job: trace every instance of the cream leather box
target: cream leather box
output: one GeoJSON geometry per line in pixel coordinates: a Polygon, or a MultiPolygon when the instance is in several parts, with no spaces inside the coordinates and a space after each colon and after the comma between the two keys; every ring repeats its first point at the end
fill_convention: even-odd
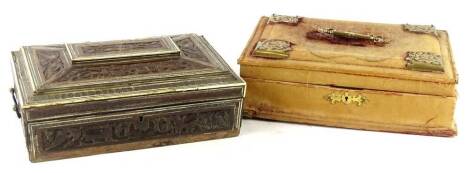
{"type": "Polygon", "coordinates": [[[447,32],[442,30],[436,30],[433,25],[385,24],[316,19],[291,16],[274,15],[270,17],[262,17],[239,60],[242,78],[247,82],[247,91],[243,109],[249,117],[348,128],[439,136],[456,136],[456,128],[453,117],[456,98],[456,89],[457,77],[447,32]]]}

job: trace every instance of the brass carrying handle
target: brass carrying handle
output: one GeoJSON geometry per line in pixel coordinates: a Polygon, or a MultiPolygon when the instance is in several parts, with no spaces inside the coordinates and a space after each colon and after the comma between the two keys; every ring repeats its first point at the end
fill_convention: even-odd
{"type": "Polygon", "coordinates": [[[19,112],[19,108],[18,103],[16,97],[16,93],[14,88],[10,88],[10,93],[11,93],[14,104],[13,110],[16,112],[18,118],[20,119],[21,117],[21,113],[19,112]]]}
{"type": "Polygon", "coordinates": [[[327,33],[337,37],[355,39],[362,39],[369,40],[375,42],[383,42],[384,40],[382,36],[377,36],[369,34],[362,34],[353,32],[345,31],[339,31],[335,29],[331,28],[321,29],[323,28],[321,28],[316,29],[320,32],[327,33]]]}
{"type": "Polygon", "coordinates": [[[384,38],[383,36],[379,36],[370,34],[365,34],[347,31],[343,31],[337,30],[333,28],[329,28],[313,27],[313,30],[307,32],[306,36],[308,39],[321,40],[327,41],[331,43],[340,44],[352,45],[357,46],[365,46],[369,45],[378,46],[383,46],[389,42],[389,41],[384,38]]]}

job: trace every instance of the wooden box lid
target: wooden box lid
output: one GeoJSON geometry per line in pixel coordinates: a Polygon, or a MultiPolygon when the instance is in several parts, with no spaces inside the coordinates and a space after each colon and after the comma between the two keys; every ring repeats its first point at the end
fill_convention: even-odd
{"type": "Polygon", "coordinates": [[[441,30],[437,30],[431,25],[385,24],[317,19],[292,16],[272,15],[274,16],[261,18],[255,31],[239,60],[241,67],[241,76],[245,77],[272,80],[344,87],[436,95],[455,96],[455,85],[457,81],[457,77],[452,56],[447,33],[441,30]]]}
{"type": "MultiPolygon", "coordinates": [[[[244,82],[235,74],[203,37],[193,34],[184,34],[182,35],[166,36],[132,40],[124,40],[100,42],[93,42],[36,46],[26,46],[17,51],[12,52],[16,95],[20,110],[26,109],[96,101],[153,95],[193,91],[235,86],[244,86],[244,82]]],[[[169,103],[173,99],[168,99],[169,103]]]]}

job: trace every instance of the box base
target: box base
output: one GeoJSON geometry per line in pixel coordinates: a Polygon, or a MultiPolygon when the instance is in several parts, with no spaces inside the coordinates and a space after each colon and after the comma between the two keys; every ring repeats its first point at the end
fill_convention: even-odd
{"type": "Polygon", "coordinates": [[[424,129],[419,127],[405,126],[385,124],[378,123],[358,122],[345,122],[343,121],[340,123],[332,121],[315,119],[294,117],[287,115],[274,114],[265,112],[259,112],[255,113],[255,111],[246,110],[243,114],[243,118],[252,119],[264,120],[268,120],[280,122],[284,122],[304,124],[315,125],[320,126],[351,129],[371,131],[385,132],[406,134],[419,135],[431,136],[444,137],[452,137],[457,135],[456,129],[437,128],[429,129],[424,129]]]}
{"type": "Polygon", "coordinates": [[[31,161],[36,162],[68,158],[113,152],[147,148],[168,145],[201,141],[206,140],[237,136],[240,130],[242,98],[226,100],[197,103],[165,107],[160,107],[145,109],[122,111],[83,117],[63,119],[53,121],[35,122],[27,124],[30,135],[28,146],[31,161]]]}
{"type": "Polygon", "coordinates": [[[250,117],[280,121],[346,128],[366,130],[391,132],[424,135],[449,137],[457,134],[453,117],[453,113],[455,102],[455,97],[449,97],[408,93],[401,93],[386,91],[336,87],[332,86],[303,84],[250,78],[244,78],[247,82],[247,95],[244,101],[244,110],[250,117]]]}
{"type": "Polygon", "coordinates": [[[202,141],[218,139],[231,137],[235,137],[239,135],[240,131],[239,129],[235,130],[217,132],[195,135],[172,138],[157,139],[151,140],[134,142],[130,143],[110,145],[88,148],[78,149],[72,152],[68,152],[58,153],[51,154],[46,157],[39,157],[35,159],[30,158],[30,162],[41,162],[46,161],[63,159],[70,158],[87,156],[101,154],[117,152],[126,151],[156,147],[163,146],[181,144],[202,141]]]}

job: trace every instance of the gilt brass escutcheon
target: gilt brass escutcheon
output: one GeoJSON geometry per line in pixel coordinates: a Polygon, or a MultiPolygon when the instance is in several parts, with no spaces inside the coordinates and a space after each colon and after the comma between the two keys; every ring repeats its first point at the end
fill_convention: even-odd
{"type": "Polygon", "coordinates": [[[358,106],[362,106],[367,100],[365,96],[358,94],[360,95],[351,95],[347,92],[343,93],[332,93],[326,96],[326,99],[332,104],[340,103],[347,104],[355,104],[358,106]]]}

